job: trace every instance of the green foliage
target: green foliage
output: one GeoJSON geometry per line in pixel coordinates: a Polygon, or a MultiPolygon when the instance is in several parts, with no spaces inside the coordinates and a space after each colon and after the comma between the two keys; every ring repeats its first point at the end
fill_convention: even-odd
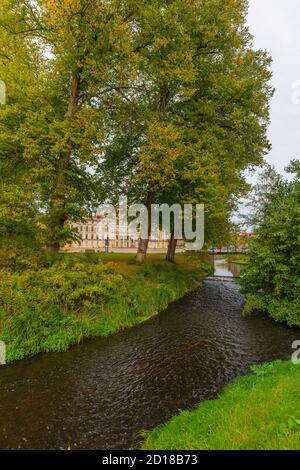
{"type": "Polygon", "coordinates": [[[187,292],[198,287],[201,280],[211,269],[204,261],[196,267],[189,263],[170,266],[155,256],[152,264],[147,264],[140,268],[127,264],[122,255],[106,255],[104,263],[99,255],[91,254],[61,255],[48,267],[37,267],[16,272],[6,269],[0,271],[1,280],[0,291],[0,338],[7,343],[8,362],[41,352],[65,350],[73,344],[80,342],[85,337],[106,336],[144,321],[153,315],[167,307],[168,304],[182,296],[187,292]]]}
{"type": "Polygon", "coordinates": [[[182,412],[167,423],[155,429],[148,435],[142,449],[162,450],[298,450],[300,439],[300,400],[299,393],[300,367],[294,365],[290,362],[276,362],[271,364],[253,367],[254,376],[240,378],[229,386],[225,390],[217,400],[203,402],[195,410],[182,412]]]}
{"type": "Polygon", "coordinates": [[[208,245],[226,243],[232,228],[230,215],[236,206],[236,199],[248,191],[243,172],[246,168],[260,165],[269,148],[266,132],[269,116],[268,102],[273,92],[269,84],[271,74],[269,69],[270,59],[265,52],[253,50],[252,39],[246,26],[247,2],[238,0],[228,1],[201,2],[202,15],[205,19],[202,24],[201,33],[195,31],[194,38],[199,50],[194,61],[197,72],[194,85],[195,92],[188,102],[179,108],[184,121],[186,150],[183,178],[185,200],[195,203],[200,202],[205,205],[205,239],[208,245]]]}
{"type": "Polygon", "coordinates": [[[203,203],[206,209],[206,242],[223,240],[230,230],[230,213],[234,206],[235,198],[247,189],[242,173],[249,166],[260,164],[268,146],[266,131],[269,114],[268,104],[272,91],[270,87],[269,57],[263,52],[254,50],[246,24],[247,2],[243,0],[189,0],[183,5],[181,0],[115,0],[99,2],[84,0],[42,0],[30,1],[2,0],[0,10],[0,77],[7,85],[7,103],[0,107],[0,140],[1,200],[0,225],[6,229],[0,236],[7,241],[16,233],[48,248],[49,252],[57,252],[60,246],[79,235],[69,226],[71,222],[83,220],[103,201],[114,200],[121,189],[133,200],[143,202],[151,195],[152,203],[203,203]]]}
{"type": "MultiPolygon", "coordinates": [[[[298,173],[292,182],[277,181],[258,213],[259,217],[255,238],[252,243],[251,250],[247,258],[247,265],[241,281],[243,291],[247,296],[247,303],[245,309],[245,314],[257,309],[267,311],[271,317],[277,321],[286,322],[290,325],[300,326],[300,190],[300,176],[298,173]]],[[[296,168],[295,163],[292,169],[296,168]]]]}
{"type": "Polygon", "coordinates": [[[149,41],[149,26],[146,20],[153,20],[159,15],[159,9],[156,1],[139,2],[114,0],[101,2],[92,2],[85,0],[42,0],[18,2],[14,0],[2,0],[0,10],[0,38],[1,42],[0,77],[7,85],[7,103],[0,107],[0,167],[4,185],[0,195],[4,202],[5,211],[0,217],[9,217],[13,225],[21,219],[24,224],[44,223],[44,240],[53,251],[57,251],[60,245],[74,237],[68,222],[83,220],[107,195],[107,189],[100,185],[95,169],[103,157],[103,151],[114,132],[109,123],[110,110],[117,110],[121,90],[130,90],[136,78],[140,57],[149,41]]]}
{"type": "Polygon", "coordinates": [[[146,201],[148,191],[154,203],[205,203],[205,238],[207,243],[225,243],[232,228],[230,217],[237,198],[249,190],[243,175],[244,170],[262,163],[263,157],[270,147],[265,133],[269,118],[268,104],[273,91],[269,84],[271,74],[269,69],[270,59],[265,52],[254,50],[246,24],[247,2],[239,0],[186,1],[183,9],[181,1],[166,2],[160,14],[154,14],[158,4],[154,4],[144,11],[149,23],[149,34],[154,36],[154,40],[142,53],[138,64],[142,71],[130,98],[126,94],[121,101],[123,108],[123,124],[120,124],[120,116],[116,113],[113,119],[116,132],[111,144],[106,150],[106,162],[102,168],[104,175],[109,176],[112,192],[118,193],[120,186],[129,190],[131,200],[146,201]],[[124,175],[122,184],[120,174],[124,175]]]}
{"type": "Polygon", "coordinates": [[[241,265],[243,266],[247,264],[246,256],[243,254],[227,254],[224,256],[228,262],[230,262],[241,265]]]}

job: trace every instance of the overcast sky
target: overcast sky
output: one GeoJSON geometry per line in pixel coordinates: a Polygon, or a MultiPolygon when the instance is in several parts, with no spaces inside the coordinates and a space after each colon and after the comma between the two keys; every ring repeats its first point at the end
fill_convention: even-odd
{"type": "Polygon", "coordinates": [[[300,158],[300,27],[299,23],[300,17],[300,0],[249,0],[250,6],[248,20],[250,31],[254,36],[254,44],[257,49],[266,49],[271,55],[273,59],[272,69],[273,73],[272,83],[276,89],[275,95],[271,103],[271,125],[269,129],[269,137],[272,144],[272,149],[267,161],[275,166],[277,170],[283,173],[284,169],[292,158],[300,158]],[[297,88],[293,91],[293,85],[297,88]]]}

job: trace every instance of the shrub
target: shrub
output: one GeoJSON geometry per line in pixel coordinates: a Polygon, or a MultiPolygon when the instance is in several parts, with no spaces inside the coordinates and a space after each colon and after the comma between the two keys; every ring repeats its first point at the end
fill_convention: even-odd
{"type": "Polygon", "coordinates": [[[281,182],[274,187],[262,212],[262,217],[256,231],[256,235],[251,248],[241,282],[243,290],[247,297],[245,312],[249,313],[256,309],[266,310],[269,315],[277,321],[286,322],[290,325],[300,326],[300,168],[295,180],[291,182],[281,182]]]}
{"type": "MultiPolygon", "coordinates": [[[[201,267],[186,269],[180,266],[165,263],[144,265],[127,274],[121,274],[119,264],[109,262],[110,256],[106,257],[106,263],[102,262],[98,254],[61,255],[49,267],[38,267],[14,272],[8,269],[1,269],[0,298],[0,339],[6,342],[7,346],[8,361],[43,352],[65,350],[73,344],[80,342],[85,337],[106,336],[139,323],[167,307],[168,303],[177,299],[190,290],[196,289],[201,280],[210,268],[206,264],[201,267]]],[[[126,264],[121,270],[126,272],[126,264]]]]}

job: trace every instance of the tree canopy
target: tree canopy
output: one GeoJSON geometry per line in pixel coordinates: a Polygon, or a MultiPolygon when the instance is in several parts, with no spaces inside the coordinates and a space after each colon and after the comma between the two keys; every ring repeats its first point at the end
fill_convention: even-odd
{"type": "MultiPolygon", "coordinates": [[[[261,164],[269,147],[266,132],[269,116],[269,100],[271,96],[269,58],[264,51],[254,51],[251,36],[246,26],[247,1],[241,0],[189,0],[183,5],[180,0],[107,0],[100,2],[93,0],[2,0],[0,14],[0,77],[7,85],[7,103],[0,106],[1,133],[0,137],[1,177],[3,236],[17,235],[19,224],[21,233],[53,253],[79,235],[72,228],[72,222],[83,220],[103,201],[114,201],[122,190],[135,202],[160,203],[205,203],[207,243],[224,239],[230,230],[230,215],[237,198],[248,189],[243,176],[244,169],[261,164]]],[[[141,251],[141,262],[147,252],[147,239],[141,251]]]]}

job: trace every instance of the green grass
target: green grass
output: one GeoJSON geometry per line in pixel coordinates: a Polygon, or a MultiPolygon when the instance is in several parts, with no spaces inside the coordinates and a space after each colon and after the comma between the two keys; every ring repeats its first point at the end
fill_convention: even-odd
{"type": "Polygon", "coordinates": [[[195,409],[191,411],[185,411],[172,419],[167,423],[153,430],[146,439],[143,445],[143,449],[160,450],[300,450],[300,366],[294,365],[290,362],[277,362],[253,368],[255,375],[240,378],[226,388],[217,400],[203,402],[195,409]]]}
{"type": "Polygon", "coordinates": [[[164,261],[164,255],[149,255],[146,265],[135,265],[132,254],[106,254],[87,253],[83,254],[61,254],[52,265],[42,268],[29,269],[19,272],[13,272],[5,268],[0,271],[0,339],[7,344],[7,363],[43,352],[63,351],[86,338],[101,336],[105,337],[143,322],[164,309],[172,302],[198,287],[205,276],[210,273],[211,267],[199,257],[180,254],[175,265],[164,261]]]}
{"type": "Polygon", "coordinates": [[[236,264],[245,265],[247,264],[246,256],[242,254],[226,254],[224,256],[228,262],[231,262],[236,264]]]}

